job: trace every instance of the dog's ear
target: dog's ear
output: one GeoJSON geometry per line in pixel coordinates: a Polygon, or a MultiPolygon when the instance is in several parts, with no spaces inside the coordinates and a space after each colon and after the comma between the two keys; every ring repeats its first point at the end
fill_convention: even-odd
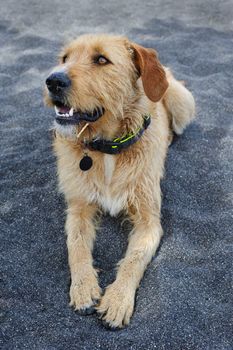
{"type": "Polygon", "coordinates": [[[166,78],[166,74],[160,62],[159,63],[157,52],[153,49],[145,48],[134,43],[131,46],[131,51],[133,55],[133,61],[138,72],[142,80],[143,86],[145,93],[150,100],[154,102],[159,101],[164,94],[168,87],[168,82],[166,78]]]}

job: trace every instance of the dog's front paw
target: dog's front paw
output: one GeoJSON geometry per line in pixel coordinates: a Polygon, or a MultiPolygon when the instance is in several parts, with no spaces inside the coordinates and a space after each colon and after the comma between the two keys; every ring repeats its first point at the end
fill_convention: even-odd
{"type": "Polygon", "coordinates": [[[95,270],[91,267],[82,266],[76,274],[72,276],[72,280],[70,290],[70,305],[74,307],[76,311],[83,315],[87,315],[91,314],[95,312],[95,307],[97,303],[101,296],[101,290],[98,284],[97,275],[95,270]]]}
{"type": "Polygon", "coordinates": [[[130,319],[132,315],[134,307],[135,291],[133,288],[129,288],[122,284],[115,282],[108,286],[104,295],[101,300],[100,304],[96,308],[97,311],[101,316],[104,326],[114,329],[121,328],[129,324],[130,319]]]}

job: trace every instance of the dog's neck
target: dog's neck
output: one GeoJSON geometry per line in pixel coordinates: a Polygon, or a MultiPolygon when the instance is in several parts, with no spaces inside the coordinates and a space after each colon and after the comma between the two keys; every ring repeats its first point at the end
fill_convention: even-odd
{"type": "Polygon", "coordinates": [[[122,110],[115,109],[109,112],[106,108],[104,115],[94,122],[90,122],[86,128],[86,122],[81,122],[76,128],[76,135],[74,134],[73,138],[63,139],[74,145],[78,145],[82,147],[84,143],[97,139],[112,140],[127,135],[131,133],[135,133],[138,129],[142,127],[143,123],[143,117],[148,114],[152,114],[155,104],[149,101],[147,97],[143,93],[139,93],[129,98],[128,99],[123,106],[122,110]]]}
{"type": "MultiPolygon", "coordinates": [[[[115,110],[111,111],[106,110],[105,114],[98,120],[94,123],[90,123],[84,132],[80,136],[78,142],[82,143],[85,140],[89,140],[93,139],[98,138],[109,140],[126,135],[132,132],[134,133],[137,129],[141,127],[143,122],[143,116],[149,113],[151,113],[155,105],[149,101],[146,96],[141,94],[136,96],[131,97],[124,105],[122,111],[115,110]]],[[[86,123],[82,123],[77,129],[78,134],[85,124],[86,123]]]]}

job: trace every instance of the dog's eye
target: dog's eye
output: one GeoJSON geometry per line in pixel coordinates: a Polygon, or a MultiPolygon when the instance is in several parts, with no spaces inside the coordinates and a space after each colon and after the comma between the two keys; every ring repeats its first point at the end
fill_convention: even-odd
{"type": "Polygon", "coordinates": [[[94,61],[95,63],[100,65],[104,65],[108,63],[110,63],[110,62],[107,58],[102,55],[100,55],[96,57],[95,56],[94,61]]]}
{"type": "Polygon", "coordinates": [[[65,63],[68,57],[68,55],[64,55],[62,58],[62,62],[65,63]]]}

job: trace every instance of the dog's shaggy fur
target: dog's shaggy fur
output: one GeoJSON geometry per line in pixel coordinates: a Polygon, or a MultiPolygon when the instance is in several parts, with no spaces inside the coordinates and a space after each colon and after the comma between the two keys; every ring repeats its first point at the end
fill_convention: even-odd
{"type": "MultiPolygon", "coordinates": [[[[160,180],[163,175],[164,164],[168,146],[172,139],[173,131],[179,135],[193,118],[195,106],[192,95],[181,82],[177,81],[169,70],[161,65],[154,50],[144,48],[123,37],[107,35],[86,35],[79,38],[63,49],[59,64],[52,72],[65,71],[72,83],[64,98],[67,105],[82,111],[93,110],[98,107],[104,108],[103,116],[90,124],[77,140],[74,136],[84,127],[85,121],[73,126],[60,126],[56,123],[56,137],[54,141],[54,147],[58,162],[59,187],[65,195],[68,208],[67,213],[66,227],[69,264],[71,273],[70,304],[83,313],[90,313],[95,307],[110,327],[122,327],[129,323],[134,307],[135,293],[146,268],[159,245],[162,234],[160,222],[161,195],[160,190],[160,180]],[[119,263],[116,280],[107,287],[103,295],[98,284],[97,272],[92,265],[92,250],[95,237],[95,228],[94,219],[99,208],[107,211],[112,215],[116,215],[123,210],[127,213],[134,226],[125,256],[119,263]],[[93,160],[92,169],[84,172],[78,167],[84,153],[82,141],[99,137],[110,140],[136,130],[141,127],[145,114],[151,114],[151,124],[138,141],[116,156],[94,151],[87,151],[93,160]],[[95,56],[102,55],[109,60],[96,62],[95,56]]],[[[50,106],[56,104],[50,93],[46,91],[45,101],[50,106]]]]}

